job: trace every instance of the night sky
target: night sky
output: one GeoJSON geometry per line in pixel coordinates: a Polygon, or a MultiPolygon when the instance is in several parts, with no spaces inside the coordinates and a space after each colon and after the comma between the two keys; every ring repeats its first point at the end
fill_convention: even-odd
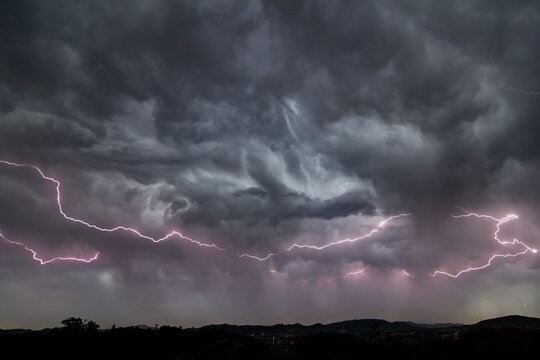
{"type": "Polygon", "coordinates": [[[0,161],[0,201],[0,328],[59,326],[68,315],[91,319],[102,325],[168,324],[188,327],[216,323],[257,324],[330,322],[357,318],[466,323],[510,313],[540,317],[540,257],[533,251],[540,243],[540,2],[534,1],[234,1],[13,1],[0,4],[0,161]],[[159,244],[128,230],[101,231],[79,221],[104,229],[127,226],[157,240],[176,230],[193,241],[174,234],[159,244]],[[87,260],[100,253],[92,263],[58,259],[42,266],[22,244],[36,252],[36,258],[72,257],[87,260]],[[36,165],[47,176],[59,181],[64,218],[56,202],[56,185],[30,166],[17,167],[10,163],[36,165]],[[458,278],[448,276],[467,268],[484,266],[495,255],[516,255],[494,258],[488,268],[462,273],[458,278]],[[454,217],[472,212],[495,217],[454,217]],[[379,225],[386,217],[408,214],[379,225]],[[499,241],[493,237],[500,221],[499,241]]]}

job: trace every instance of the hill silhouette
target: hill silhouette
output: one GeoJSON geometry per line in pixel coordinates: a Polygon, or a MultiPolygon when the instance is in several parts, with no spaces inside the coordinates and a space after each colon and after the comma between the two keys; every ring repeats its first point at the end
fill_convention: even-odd
{"type": "Polygon", "coordinates": [[[257,334],[263,333],[268,334],[293,333],[315,333],[322,332],[326,333],[337,332],[347,332],[361,334],[365,334],[372,331],[376,328],[380,331],[401,332],[405,333],[410,332],[422,331],[430,329],[436,329],[455,328],[463,326],[463,324],[455,324],[451,323],[443,324],[419,324],[412,322],[405,321],[389,322],[385,320],[377,319],[359,319],[355,320],[350,320],[332,323],[326,325],[319,323],[307,326],[298,323],[294,324],[277,324],[269,326],[257,325],[237,325],[221,324],[204,326],[203,329],[213,328],[222,330],[228,333],[257,334]]]}
{"type": "Polygon", "coordinates": [[[420,324],[404,321],[393,322],[377,319],[362,319],[323,324],[304,325],[300,324],[278,324],[270,326],[254,325],[236,325],[220,324],[188,329],[170,326],[152,327],[140,325],[136,326],[98,330],[99,325],[92,321],[80,322],[78,318],[70,318],[62,322],[64,327],[36,331],[20,329],[0,330],[0,346],[5,353],[17,354],[17,358],[36,358],[55,353],[55,359],[124,359],[340,359],[378,359],[382,358],[425,359],[485,358],[489,356],[519,356],[536,357],[540,356],[537,340],[540,336],[540,319],[513,315],[484,320],[472,325],[452,324],[420,324]]]}
{"type": "Polygon", "coordinates": [[[540,318],[529,317],[517,315],[510,315],[508,316],[498,317],[496,318],[484,320],[477,323],[473,326],[488,327],[506,327],[504,326],[521,327],[528,326],[535,327],[533,326],[540,327],[540,318]]]}

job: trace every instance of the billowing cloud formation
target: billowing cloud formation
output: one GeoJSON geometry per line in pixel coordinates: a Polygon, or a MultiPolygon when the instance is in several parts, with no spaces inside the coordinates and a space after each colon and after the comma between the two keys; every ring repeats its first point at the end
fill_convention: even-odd
{"type": "Polygon", "coordinates": [[[510,212],[520,214],[520,220],[502,226],[501,236],[540,246],[539,126],[540,76],[539,57],[540,7],[535,1],[458,3],[381,1],[373,2],[331,1],[233,1],[149,2],[143,1],[33,2],[21,1],[3,5],[0,14],[0,151],[1,159],[34,164],[61,181],[64,207],[70,215],[103,227],[132,226],[157,239],[174,229],[206,243],[214,243],[226,251],[198,247],[177,238],[155,244],[126,232],[101,233],[61,218],[56,207],[54,184],[44,181],[33,170],[0,166],[0,231],[9,238],[29,244],[44,256],[86,256],[100,250],[100,260],[88,265],[63,263],[40,268],[22,248],[0,243],[1,316],[7,326],[45,326],[74,313],[109,324],[143,322],[191,325],[212,322],[313,322],[365,316],[424,321],[469,321],[506,312],[539,315],[537,255],[500,261],[493,269],[457,280],[425,277],[436,269],[454,272],[461,268],[485,263],[492,253],[520,250],[499,245],[492,237],[495,223],[478,219],[453,219],[450,214],[462,211],[456,205],[502,217],[510,212]],[[236,257],[243,252],[259,256],[282,251],[294,243],[318,246],[371,232],[384,217],[405,212],[414,214],[389,223],[370,238],[324,250],[296,249],[264,261],[236,257]],[[361,275],[345,275],[368,267],[361,275]]]}

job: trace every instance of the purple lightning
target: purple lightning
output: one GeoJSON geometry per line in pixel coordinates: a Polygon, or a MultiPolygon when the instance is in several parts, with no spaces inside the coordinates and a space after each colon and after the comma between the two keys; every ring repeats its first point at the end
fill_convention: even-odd
{"type": "MultiPolygon", "coordinates": [[[[66,219],[73,222],[79,223],[87,227],[103,232],[112,232],[121,230],[132,233],[140,237],[157,243],[168,239],[175,236],[202,247],[210,247],[221,251],[225,250],[212,243],[213,244],[204,243],[186,236],[175,230],[160,238],[155,238],[143,234],[134,228],[123,226],[117,226],[113,228],[104,228],[94,224],[89,223],[81,219],[75,218],[68,215],[63,210],[61,198],[61,183],[56,179],[46,175],[38,166],[29,164],[17,163],[4,160],[0,160],[0,164],[15,167],[19,167],[30,168],[34,170],[44,179],[55,184],[56,188],[56,200],[59,213],[66,219]]],[[[307,248],[317,250],[322,250],[328,247],[348,243],[352,243],[370,237],[381,230],[387,222],[397,218],[412,215],[409,213],[405,213],[389,217],[380,222],[377,227],[373,229],[368,233],[352,239],[345,239],[329,243],[325,245],[321,246],[302,244],[292,244],[289,248],[278,253],[271,253],[264,257],[258,257],[254,255],[246,254],[240,254],[239,257],[247,257],[262,261],[268,260],[270,257],[279,255],[297,248],[307,248]]],[[[30,249],[25,245],[21,243],[14,242],[2,236],[4,240],[12,244],[23,246],[34,254],[34,258],[44,264],[50,262],[37,259],[34,251],[30,249]]],[[[81,261],[83,259],[69,258],[54,258],[56,259],[81,261]]]]}
{"type": "Polygon", "coordinates": [[[0,237],[7,242],[11,244],[16,245],[23,247],[32,254],[32,258],[37,261],[42,265],[57,261],[73,261],[89,263],[97,259],[100,252],[98,252],[91,258],[87,259],[72,257],[55,257],[48,260],[44,260],[38,257],[37,252],[26,245],[22,243],[15,241],[10,240],[0,233],[0,237]]]}
{"type": "Polygon", "coordinates": [[[415,276],[411,274],[404,269],[401,270],[402,274],[403,274],[408,277],[410,278],[414,278],[415,276]]]}
{"type": "Polygon", "coordinates": [[[409,213],[404,213],[389,217],[379,223],[376,228],[365,234],[355,238],[349,239],[349,238],[340,240],[333,242],[320,246],[304,244],[297,244],[295,243],[286,249],[276,253],[270,253],[263,257],[260,257],[246,253],[242,254],[238,254],[239,258],[246,257],[251,258],[260,261],[265,261],[274,256],[277,256],[290,251],[297,248],[300,249],[305,248],[315,250],[323,250],[329,247],[346,243],[352,243],[368,238],[372,236],[376,233],[382,230],[384,226],[387,222],[397,218],[403,217],[412,215],[409,213]]]}
{"type": "Polygon", "coordinates": [[[523,251],[515,253],[496,254],[491,257],[485,265],[464,269],[455,274],[437,270],[432,274],[429,275],[433,277],[440,274],[455,278],[459,277],[463,274],[468,272],[485,269],[491,265],[493,260],[497,258],[517,257],[518,256],[523,255],[529,252],[536,254],[538,249],[533,248],[522,242],[514,238],[513,241],[503,241],[499,239],[499,233],[503,224],[510,221],[518,219],[518,216],[513,214],[509,214],[505,217],[499,219],[492,216],[474,213],[469,213],[462,215],[451,215],[455,218],[474,217],[487,219],[496,222],[496,230],[493,237],[500,245],[520,245],[525,248],[523,251]]]}
{"type": "Polygon", "coordinates": [[[369,266],[367,266],[361,269],[361,270],[349,272],[344,275],[343,278],[345,278],[353,276],[362,274],[367,270],[369,266]]]}
{"type": "Polygon", "coordinates": [[[360,275],[364,273],[369,267],[370,266],[365,266],[365,267],[359,270],[349,272],[343,275],[344,276],[328,278],[327,281],[332,281],[340,279],[344,279],[358,275],[360,275]]]}
{"type": "MultiPolygon", "coordinates": [[[[92,224],[80,219],[74,218],[66,214],[63,209],[61,200],[60,181],[46,175],[44,173],[40,168],[34,165],[17,163],[1,160],[0,159],[0,164],[15,167],[19,167],[30,168],[34,170],[44,179],[55,184],[56,188],[56,200],[59,213],[66,219],[73,222],[79,223],[87,227],[103,232],[112,232],[120,230],[133,233],[139,237],[152,241],[156,243],[166,240],[174,236],[176,236],[183,240],[185,240],[202,247],[211,247],[221,251],[225,250],[214,244],[203,243],[186,236],[175,230],[160,238],[154,238],[144,234],[133,228],[123,226],[119,226],[112,228],[105,228],[92,224]]],[[[6,241],[12,244],[23,246],[29,251],[34,254],[33,258],[42,263],[40,264],[45,264],[54,260],[45,261],[36,258],[36,253],[25,245],[21,243],[14,242],[6,238],[2,235],[1,237],[6,241]]],[[[73,258],[54,258],[60,260],[67,260],[84,261],[84,260],[73,258]]]]}
{"type": "MultiPolygon", "coordinates": [[[[175,230],[160,238],[156,238],[143,234],[139,231],[133,228],[124,226],[118,226],[111,228],[104,228],[77,218],[71,217],[64,212],[61,199],[61,182],[52,177],[48,176],[38,167],[34,165],[28,164],[10,162],[5,160],[0,160],[0,164],[8,166],[30,168],[37,172],[43,179],[55,184],[56,190],[56,200],[59,213],[67,220],[78,223],[90,228],[103,232],[110,232],[121,231],[130,232],[141,238],[149,240],[156,243],[175,237],[185,240],[201,247],[213,248],[222,251],[226,251],[213,243],[204,243],[186,236],[175,230]]],[[[451,215],[455,218],[472,217],[481,218],[496,222],[496,230],[493,237],[500,245],[519,245],[523,247],[523,251],[514,253],[498,254],[493,255],[485,265],[464,269],[455,274],[438,270],[429,276],[444,275],[455,278],[459,277],[464,273],[484,269],[490,266],[496,258],[516,257],[530,252],[536,254],[538,250],[531,247],[516,238],[511,241],[502,241],[499,237],[501,226],[507,222],[518,219],[517,215],[511,214],[499,219],[492,216],[474,213],[469,213],[462,215],[451,215]]],[[[383,230],[386,223],[394,219],[412,215],[409,213],[403,213],[397,215],[391,216],[380,222],[377,226],[367,233],[355,238],[349,238],[331,242],[321,246],[305,244],[293,244],[284,250],[274,253],[270,253],[263,257],[253,255],[246,253],[236,255],[241,258],[245,257],[261,261],[265,261],[271,258],[293,250],[305,248],[320,251],[332,246],[348,243],[353,243],[371,237],[376,233],[383,230]]],[[[13,241],[0,233],[0,237],[6,242],[15,245],[23,247],[32,254],[32,258],[43,265],[56,261],[73,261],[89,263],[98,258],[99,252],[95,254],[92,258],[87,259],[72,257],[56,257],[46,260],[39,258],[36,251],[21,242],[13,241]]],[[[358,271],[345,274],[344,278],[363,273],[367,267],[358,271]]],[[[401,272],[408,277],[415,277],[404,270],[401,272]]]]}

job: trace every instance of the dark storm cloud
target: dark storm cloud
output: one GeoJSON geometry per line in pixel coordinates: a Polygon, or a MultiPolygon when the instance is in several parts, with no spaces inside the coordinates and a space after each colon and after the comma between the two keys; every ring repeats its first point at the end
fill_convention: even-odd
{"type": "MultiPolygon", "coordinates": [[[[412,293],[424,293],[437,286],[417,279],[437,268],[453,269],[485,262],[487,255],[502,250],[489,240],[494,223],[454,220],[448,215],[462,206],[502,215],[509,211],[521,213],[520,226],[506,228],[508,238],[518,234],[525,242],[538,243],[540,217],[537,179],[540,172],[539,99],[517,90],[540,90],[539,56],[540,6],[534,1],[433,2],[429,1],[189,1],[178,2],[108,1],[19,1],[2,4],[0,14],[0,158],[40,165],[46,173],[61,179],[66,212],[102,226],[129,225],[159,238],[174,228],[189,236],[228,249],[225,253],[206,251],[177,240],[156,245],[124,233],[100,234],[60,218],[54,203],[54,184],[45,182],[32,170],[0,167],[1,232],[7,236],[27,241],[46,254],[101,250],[103,259],[69,278],[61,274],[69,265],[48,268],[58,290],[48,303],[53,305],[60,293],[73,300],[69,285],[90,279],[91,299],[107,294],[117,303],[153,288],[166,301],[146,300],[159,309],[154,316],[165,319],[171,314],[190,312],[190,322],[251,320],[240,315],[246,308],[270,310],[254,318],[267,322],[289,313],[289,319],[310,321],[316,313],[352,298],[329,319],[356,316],[355,298],[381,316],[387,313],[377,299],[397,296],[379,285],[393,281],[402,268],[417,275],[412,293]],[[391,223],[372,239],[322,252],[296,250],[263,263],[235,257],[235,252],[261,255],[286,249],[293,243],[320,245],[365,234],[378,224],[380,216],[412,211],[413,216],[391,223]],[[355,292],[341,276],[369,265],[373,279],[365,280],[374,297],[355,292]],[[326,299],[312,294],[330,287],[337,296],[326,299]],[[297,284],[304,281],[313,285],[313,292],[297,284]],[[181,296],[187,300],[180,306],[175,299],[181,296]],[[297,301],[288,305],[287,294],[297,301]]],[[[17,297],[32,293],[33,263],[22,250],[2,244],[2,277],[9,297],[4,308],[16,307],[17,297]],[[11,269],[25,269],[25,286],[17,287],[11,269]]],[[[480,303],[469,297],[454,295],[455,302],[468,312],[457,320],[467,321],[480,303]]],[[[539,261],[508,262],[532,280],[539,261]]],[[[145,307],[130,301],[121,318],[128,319],[145,307]]],[[[421,316],[422,305],[403,312],[403,317],[421,316]]],[[[537,289],[524,283],[518,295],[526,297],[537,289]]],[[[474,282],[462,284],[464,290],[487,288],[474,282]]],[[[112,312],[90,307],[99,316],[110,319],[112,312]]],[[[498,308],[509,308],[512,299],[505,295],[498,308]]],[[[59,313],[44,305],[52,318],[59,313]]],[[[539,311],[538,302],[528,311],[539,311]]]]}
{"type": "Polygon", "coordinates": [[[5,115],[0,126],[0,134],[4,143],[12,143],[16,145],[23,143],[27,146],[34,147],[57,147],[66,146],[76,148],[90,147],[94,142],[94,133],[75,122],[52,115],[36,113],[22,109],[18,109],[5,115]]]}

